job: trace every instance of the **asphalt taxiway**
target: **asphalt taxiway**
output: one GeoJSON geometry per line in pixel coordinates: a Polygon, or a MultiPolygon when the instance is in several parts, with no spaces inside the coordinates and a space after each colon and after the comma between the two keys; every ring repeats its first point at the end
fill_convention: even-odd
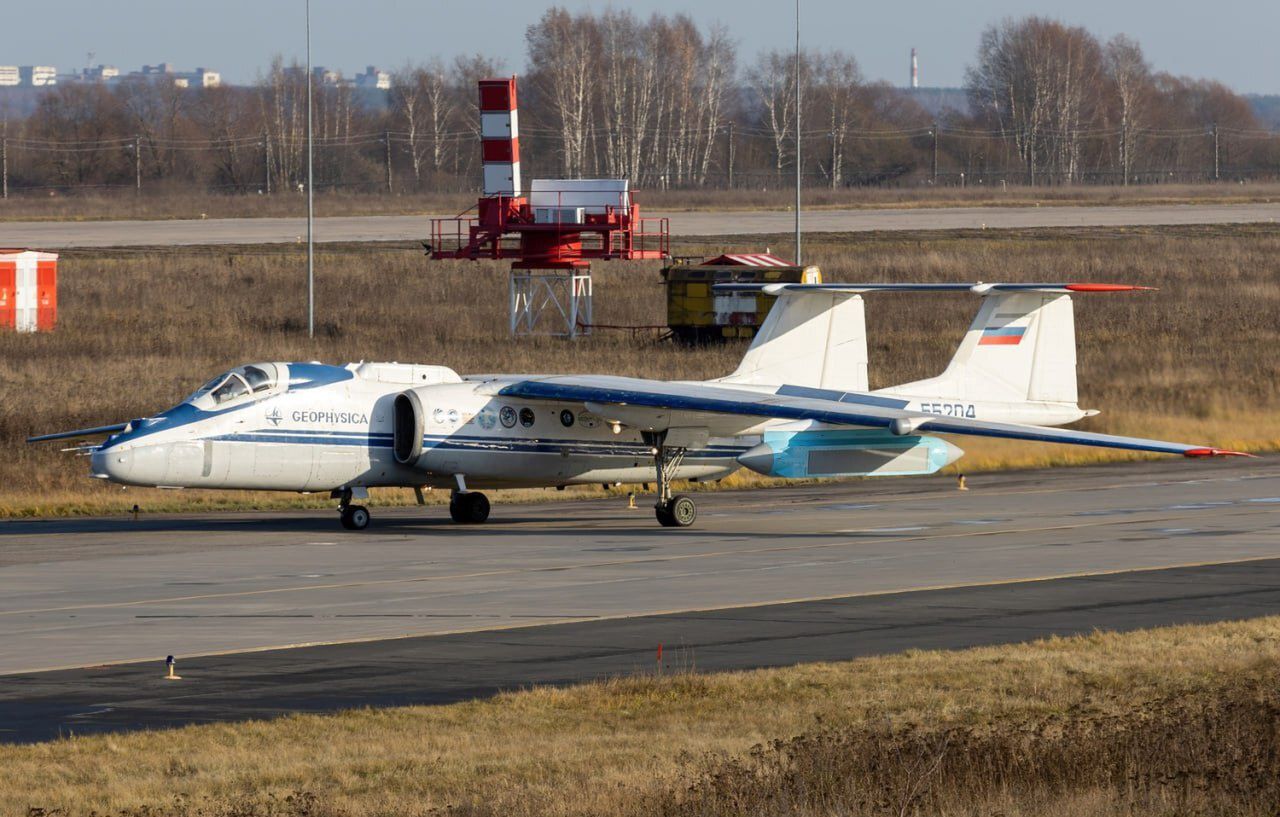
{"type": "MultiPolygon", "coordinates": [[[[1087,206],[816,209],[802,214],[805,232],[919,231],[926,230],[1154,226],[1217,224],[1273,223],[1280,221],[1280,203],[1262,202],[1233,204],[1087,206]]],[[[211,245],[301,243],[307,230],[303,218],[239,218],[235,219],[179,220],[0,222],[0,246],[45,248],[211,245]]],[[[645,213],[646,218],[669,218],[672,236],[705,236],[787,234],[795,227],[792,212],[763,210],[735,212],[694,211],[645,213]]],[[[321,242],[419,241],[430,235],[427,215],[317,217],[314,240],[321,242]]]]}
{"type": "Polygon", "coordinates": [[[682,531],[657,528],[650,510],[628,511],[621,497],[585,502],[496,507],[488,526],[452,526],[439,508],[375,510],[374,526],[362,533],[343,532],[329,513],[250,514],[0,523],[0,740],[35,740],[56,734],[263,716],[289,711],[453,700],[534,683],[562,683],[651,668],[660,642],[668,659],[711,670],[837,659],[914,647],[956,647],[1024,640],[1046,635],[1280,614],[1280,461],[1275,458],[1215,462],[1173,461],[971,477],[967,493],[943,476],[703,494],[697,528],[682,531]],[[183,682],[163,682],[161,658],[177,654],[183,682]]]}

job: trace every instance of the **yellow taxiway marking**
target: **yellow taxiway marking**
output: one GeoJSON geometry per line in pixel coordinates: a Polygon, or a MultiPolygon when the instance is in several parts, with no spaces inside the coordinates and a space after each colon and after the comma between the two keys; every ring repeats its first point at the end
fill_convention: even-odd
{"type": "MultiPolygon", "coordinates": [[[[1101,519],[1089,522],[1033,527],[973,530],[919,535],[860,539],[710,551],[536,566],[429,575],[268,588],[122,601],[0,611],[0,617],[99,609],[111,609],[290,593],[392,585],[452,581],[508,575],[520,575],[596,568],[659,563],[806,550],[821,550],[878,544],[929,541],[943,539],[962,539],[1017,534],[1075,530],[1116,525],[1149,524],[1184,519],[1176,516],[1149,518],[1130,518],[1118,523],[1115,519],[1101,519]]],[[[1271,513],[1267,510],[1237,512],[1235,516],[1271,513]]],[[[823,533],[818,535],[840,536],[840,533],[823,533]]]]}
{"type": "MultiPolygon", "coordinates": [[[[1179,569],[1241,564],[1275,560],[1277,556],[1259,556],[1234,559],[1188,562],[1157,566],[1131,567],[974,582],[964,582],[790,598],[752,602],[685,608],[677,608],[598,615],[569,616],[525,622],[443,630],[280,644],[184,654],[183,659],[203,658],[327,646],[335,646],[476,633],[506,631],[586,621],[613,621],[631,618],[754,609],[773,606],[903,594],[1003,586],[1014,584],[1156,572],[1179,569]]],[[[1,676],[142,664],[164,660],[165,656],[148,657],[18,670],[0,671],[1,676]]]]}

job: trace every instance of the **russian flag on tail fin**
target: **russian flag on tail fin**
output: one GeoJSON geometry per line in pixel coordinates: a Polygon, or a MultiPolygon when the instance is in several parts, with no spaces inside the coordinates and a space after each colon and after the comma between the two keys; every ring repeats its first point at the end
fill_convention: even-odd
{"type": "Polygon", "coordinates": [[[1000,345],[1015,346],[1020,343],[1026,331],[1026,326],[1005,326],[1003,327],[990,327],[983,329],[979,344],[983,346],[990,345],[1000,345]]]}

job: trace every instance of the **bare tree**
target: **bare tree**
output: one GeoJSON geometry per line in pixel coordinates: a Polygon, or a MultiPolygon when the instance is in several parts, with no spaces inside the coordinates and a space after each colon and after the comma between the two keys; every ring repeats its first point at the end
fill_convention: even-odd
{"type": "Polygon", "coordinates": [[[588,169],[588,145],[591,132],[591,92],[597,72],[596,57],[599,47],[598,27],[594,18],[586,13],[575,17],[561,8],[552,8],[536,23],[529,27],[526,34],[529,54],[529,73],[539,97],[550,109],[549,113],[559,131],[562,174],[568,177],[581,177],[588,169]]]}
{"type": "Polygon", "coordinates": [[[265,185],[263,154],[267,149],[263,131],[261,120],[255,115],[251,97],[231,87],[218,87],[201,90],[187,110],[192,122],[210,141],[209,160],[213,167],[212,178],[218,185],[234,189],[263,189],[265,185]]]}
{"type": "Polygon", "coordinates": [[[189,102],[193,95],[189,89],[179,87],[168,75],[153,79],[142,79],[126,81],[117,86],[116,94],[123,104],[123,111],[131,128],[140,139],[146,172],[155,179],[174,175],[177,153],[172,146],[175,139],[181,138],[181,131],[189,102]]]}
{"type": "MultiPolygon", "coordinates": [[[[748,74],[748,80],[760,104],[763,124],[772,139],[775,170],[780,178],[784,168],[792,135],[795,116],[796,88],[795,61],[793,55],[785,52],[771,51],[761,55],[748,74]]],[[[801,78],[808,74],[808,58],[802,53],[800,64],[801,78]]]]}
{"type": "Polygon", "coordinates": [[[625,177],[639,180],[644,172],[645,151],[651,140],[650,129],[654,114],[651,107],[656,93],[659,44],[654,25],[641,25],[630,12],[609,10],[601,18],[601,80],[597,87],[599,119],[602,123],[603,171],[612,177],[625,177]]]}
{"type": "Polygon", "coordinates": [[[1045,168],[1067,182],[1076,178],[1080,169],[1083,126],[1092,123],[1096,113],[1101,52],[1096,40],[1087,31],[1035,16],[1016,21],[1008,20],[983,32],[976,64],[968,69],[966,84],[973,108],[987,121],[1012,136],[1026,168],[1028,184],[1036,184],[1038,172],[1045,168]]]}
{"type": "Polygon", "coordinates": [[[416,186],[421,184],[423,167],[426,162],[434,173],[438,173],[444,161],[447,133],[455,112],[455,105],[443,65],[438,59],[420,66],[407,66],[394,74],[391,92],[391,113],[396,126],[404,128],[407,134],[407,147],[416,186]]]}
{"type": "Polygon", "coordinates": [[[856,61],[852,56],[838,51],[818,55],[814,60],[814,86],[810,92],[814,99],[811,108],[819,108],[828,126],[830,153],[828,172],[830,186],[834,189],[842,185],[846,143],[849,132],[854,123],[862,82],[862,76],[856,61]]]}
{"type": "Polygon", "coordinates": [[[1138,43],[1122,34],[1114,36],[1106,45],[1104,51],[1105,70],[1113,88],[1118,109],[1117,113],[1119,130],[1118,147],[1118,161],[1125,187],[1129,184],[1132,173],[1137,135],[1142,126],[1151,90],[1151,74],[1149,66],[1138,43]]]}

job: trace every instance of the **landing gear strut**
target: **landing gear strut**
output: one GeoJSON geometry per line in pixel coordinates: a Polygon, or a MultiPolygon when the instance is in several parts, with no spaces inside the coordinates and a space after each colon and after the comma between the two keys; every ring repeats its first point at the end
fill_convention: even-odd
{"type": "Polygon", "coordinates": [[[658,497],[655,506],[655,515],[660,524],[665,527],[688,527],[696,520],[697,509],[693,500],[686,495],[671,495],[671,482],[685,455],[687,449],[683,447],[665,445],[666,431],[656,432],[642,432],[642,439],[653,449],[658,489],[658,497]]]}
{"type": "Polygon", "coordinates": [[[339,503],[340,523],[345,530],[363,530],[367,528],[372,518],[366,506],[350,504],[354,494],[351,489],[343,489],[338,495],[339,503]]]}

